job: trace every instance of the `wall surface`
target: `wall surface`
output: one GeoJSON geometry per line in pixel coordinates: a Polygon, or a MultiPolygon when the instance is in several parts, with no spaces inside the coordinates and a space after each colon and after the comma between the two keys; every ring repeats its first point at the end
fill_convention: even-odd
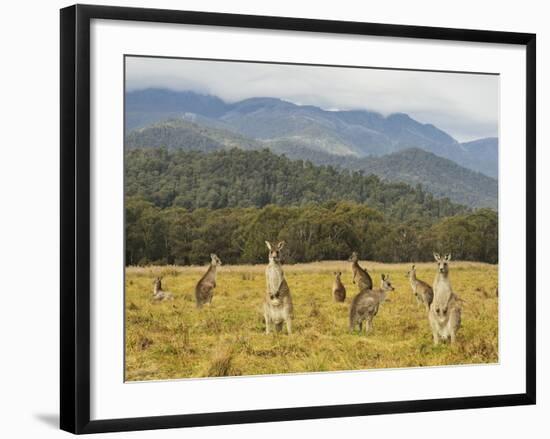
{"type": "MultiPolygon", "coordinates": [[[[2,115],[0,158],[0,186],[2,205],[0,220],[0,272],[2,276],[0,376],[2,380],[0,391],[0,431],[3,437],[59,437],[67,434],[57,430],[58,414],[58,294],[59,270],[58,217],[59,205],[58,114],[59,92],[58,9],[71,3],[57,0],[49,1],[8,2],[3,5],[0,31],[2,35],[2,68],[0,72],[0,111],[2,115]]],[[[537,33],[538,63],[538,225],[548,224],[550,219],[549,197],[550,173],[542,172],[550,166],[550,151],[541,147],[548,141],[549,128],[542,123],[549,118],[549,85],[544,79],[550,77],[550,34],[544,2],[529,0],[515,2],[462,0],[458,2],[390,0],[382,2],[284,0],[261,2],[251,0],[127,1],[103,0],[102,4],[243,13],[450,27],[477,28],[537,33]]],[[[550,382],[543,372],[548,367],[550,350],[548,341],[549,323],[541,318],[549,303],[544,296],[543,271],[550,261],[543,251],[545,244],[550,244],[549,232],[539,226],[538,237],[538,348],[538,406],[399,415],[238,426],[121,434],[113,437],[171,437],[212,438],[216,437],[267,438],[281,436],[337,437],[343,434],[362,437],[452,438],[477,437],[518,438],[528,432],[535,437],[542,437],[548,428],[550,382]]]]}

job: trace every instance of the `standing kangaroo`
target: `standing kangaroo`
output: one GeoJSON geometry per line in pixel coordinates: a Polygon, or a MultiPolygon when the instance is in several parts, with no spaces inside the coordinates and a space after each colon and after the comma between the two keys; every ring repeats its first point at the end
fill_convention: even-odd
{"type": "Polygon", "coordinates": [[[216,275],[217,267],[222,265],[221,260],[214,254],[210,254],[211,262],[209,267],[207,271],[199,281],[196,286],[195,290],[196,304],[197,308],[201,308],[205,303],[211,304],[214,292],[216,285],[216,275]]]}
{"type": "Polygon", "coordinates": [[[433,287],[434,297],[428,315],[429,322],[432,329],[434,345],[437,345],[440,340],[445,340],[449,338],[452,344],[456,341],[456,333],[460,327],[461,323],[461,308],[458,297],[454,293],[451,286],[449,276],[449,262],[452,256],[448,254],[442,259],[439,254],[434,253],[434,257],[438,265],[438,269],[434,281],[433,287]]]}
{"type": "Polygon", "coordinates": [[[344,302],[346,297],[346,289],[341,280],[341,278],[342,272],[334,272],[335,278],[334,283],[333,281],[332,293],[334,301],[339,302],[344,302]]]}
{"type": "Polygon", "coordinates": [[[161,279],[160,277],[156,277],[153,283],[153,300],[156,301],[173,300],[174,298],[172,293],[163,290],[162,287],[161,279]]]}
{"type": "Polygon", "coordinates": [[[367,270],[362,268],[358,263],[359,258],[357,252],[353,252],[348,261],[353,263],[351,267],[352,271],[352,282],[356,285],[356,279],[358,276],[357,284],[360,292],[366,289],[370,290],[373,288],[373,284],[372,279],[368,273],[367,270]]]}
{"type": "Polygon", "coordinates": [[[266,244],[269,250],[269,262],[266,268],[266,292],[264,304],[264,314],[266,329],[266,334],[270,334],[270,330],[272,323],[276,331],[280,332],[284,323],[286,323],[287,333],[291,335],[292,329],[293,306],[289,287],[285,278],[280,259],[280,253],[285,244],[283,240],[276,245],[266,241],[266,244]]]}
{"type": "Polygon", "coordinates": [[[433,302],[433,297],[434,295],[432,287],[425,282],[421,280],[416,278],[416,269],[414,264],[411,269],[407,274],[407,277],[409,280],[414,294],[418,303],[422,304],[426,307],[426,311],[429,311],[431,303],[433,302]]]}
{"type": "Polygon", "coordinates": [[[373,319],[377,315],[380,304],[385,301],[387,292],[394,291],[394,287],[392,285],[388,276],[381,274],[381,286],[379,289],[369,290],[363,290],[354,297],[350,306],[349,319],[349,329],[351,333],[358,326],[360,333],[362,330],[363,322],[365,322],[365,333],[368,333],[372,327],[373,319]]]}

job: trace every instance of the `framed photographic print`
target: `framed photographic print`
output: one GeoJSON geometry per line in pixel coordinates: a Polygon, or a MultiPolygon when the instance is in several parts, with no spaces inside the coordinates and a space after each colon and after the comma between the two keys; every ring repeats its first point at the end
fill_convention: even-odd
{"type": "Polygon", "coordinates": [[[533,34],[195,12],[76,5],[61,10],[61,428],[74,433],[86,433],[535,404],[535,38],[533,34]]]}

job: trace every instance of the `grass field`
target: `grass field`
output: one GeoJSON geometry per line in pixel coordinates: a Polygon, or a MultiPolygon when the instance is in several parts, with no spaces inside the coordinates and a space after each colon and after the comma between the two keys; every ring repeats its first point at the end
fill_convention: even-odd
{"type": "MultiPolygon", "coordinates": [[[[391,301],[383,304],[374,322],[374,329],[369,335],[348,332],[348,312],[350,300],[358,292],[351,281],[350,264],[345,262],[321,262],[283,266],[294,302],[293,334],[289,336],[284,333],[265,335],[262,306],[265,289],[264,265],[252,266],[222,266],[218,268],[217,285],[212,305],[199,310],[194,305],[194,286],[207,267],[127,267],[126,272],[126,381],[196,377],[291,373],[498,362],[498,297],[494,296],[498,280],[498,266],[480,263],[451,262],[450,274],[453,288],[463,300],[462,324],[456,345],[442,344],[434,348],[425,310],[414,298],[405,274],[410,265],[363,262],[378,287],[381,273],[389,273],[396,291],[388,294],[391,301]],[[346,304],[334,303],[330,294],[335,270],[343,271],[342,279],[347,289],[346,304]],[[152,303],[152,280],[157,275],[163,276],[163,289],[172,292],[176,298],[172,301],[152,303]]],[[[417,277],[431,284],[435,273],[435,263],[417,264],[417,277]]]]}

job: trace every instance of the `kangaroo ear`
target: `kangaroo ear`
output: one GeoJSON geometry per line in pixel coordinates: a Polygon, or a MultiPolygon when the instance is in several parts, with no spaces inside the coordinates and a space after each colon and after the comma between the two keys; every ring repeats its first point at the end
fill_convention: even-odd
{"type": "Polygon", "coordinates": [[[450,253],[446,255],[445,258],[446,261],[450,261],[451,259],[451,255],[450,253]]]}
{"type": "Polygon", "coordinates": [[[343,275],[342,274],[341,270],[340,272],[338,272],[339,275],[343,275]]]}
{"type": "Polygon", "coordinates": [[[285,241],[280,241],[277,246],[278,250],[280,250],[284,247],[285,243],[285,241]]]}
{"type": "Polygon", "coordinates": [[[381,274],[381,279],[383,280],[387,279],[386,278],[385,274],[381,274]]]}
{"type": "Polygon", "coordinates": [[[266,241],[265,242],[269,250],[272,250],[272,247],[270,242],[266,241]]]}
{"type": "Polygon", "coordinates": [[[434,259],[438,262],[440,262],[441,257],[440,256],[439,254],[434,252],[433,255],[434,255],[434,259]]]}
{"type": "Polygon", "coordinates": [[[412,270],[415,270],[415,266],[413,263],[412,268],[412,270]]]}

